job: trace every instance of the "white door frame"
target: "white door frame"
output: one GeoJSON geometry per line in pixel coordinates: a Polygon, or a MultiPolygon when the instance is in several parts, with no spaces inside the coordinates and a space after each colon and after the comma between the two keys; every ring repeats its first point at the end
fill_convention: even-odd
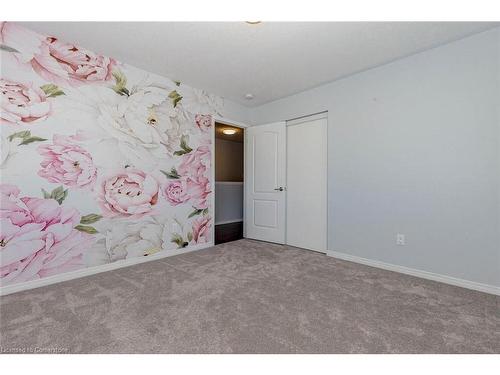
{"type": "MultiPolygon", "coordinates": [[[[213,211],[211,241],[212,245],[215,245],[215,154],[216,150],[215,143],[215,123],[218,123],[231,126],[236,127],[243,129],[247,128],[249,125],[243,123],[238,121],[231,120],[221,116],[215,115],[217,116],[212,116],[213,122],[212,130],[211,135],[211,141],[213,150],[211,154],[211,181],[213,182],[211,199],[211,206],[213,211]]],[[[245,184],[243,184],[243,238],[246,234],[245,215],[245,203],[246,201],[245,184]]],[[[244,171],[243,170],[244,181],[246,178],[245,170],[246,150],[244,141],[243,165],[244,171]]],[[[244,138],[246,135],[244,131],[244,133],[244,138]]]]}

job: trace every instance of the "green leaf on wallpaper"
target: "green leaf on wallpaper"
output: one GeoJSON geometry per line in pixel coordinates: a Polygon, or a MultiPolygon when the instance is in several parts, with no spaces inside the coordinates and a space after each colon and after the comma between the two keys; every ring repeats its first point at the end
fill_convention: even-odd
{"type": "Polygon", "coordinates": [[[116,83],[112,88],[117,94],[124,96],[129,96],[130,94],[129,90],[126,88],[127,80],[126,76],[120,71],[116,70],[112,72],[112,74],[116,83]]]}
{"type": "Polygon", "coordinates": [[[190,138],[186,135],[182,135],[181,138],[180,143],[180,147],[185,151],[188,153],[192,151],[192,148],[189,147],[187,143],[188,143],[189,139],[190,138]]]}
{"type": "Polygon", "coordinates": [[[61,186],[59,187],[54,189],[51,194],[51,197],[57,201],[60,205],[65,200],[68,195],[68,189],[64,190],[63,186],[61,186]]]}
{"type": "Polygon", "coordinates": [[[180,177],[180,176],[177,171],[173,166],[170,171],[171,172],[165,172],[167,171],[160,170],[167,178],[172,179],[179,179],[180,177]]]}
{"type": "Polygon", "coordinates": [[[17,138],[22,140],[22,142],[18,144],[20,145],[25,145],[29,144],[33,142],[46,141],[47,139],[35,136],[32,136],[30,131],[22,131],[11,134],[8,138],[9,139],[7,140],[12,141],[17,138]]]}
{"type": "Polygon", "coordinates": [[[12,47],[2,44],[0,44],[0,50],[2,50],[8,52],[12,52],[19,53],[19,51],[12,47]]]}
{"type": "Polygon", "coordinates": [[[187,153],[186,151],[182,150],[177,150],[179,151],[175,151],[174,154],[176,156],[181,156],[187,153]]]}
{"type": "Polygon", "coordinates": [[[43,188],[41,189],[43,196],[43,198],[46,199],[51,199],[51,197],[50,193],[49,193],[44,189],[43,188]]]}
{"type": "Polygon", "coordinates": [[[190,231],[187,235],[187,238],[189,242],[192,241],[193,237],[192,231],[191,233],[190,231]]]}
{"type": "Polygon", "coordinates": [[[78,225],[74,227],[76,228],[74,229],[80,230],[78,231],[84,232],[90,234],[95,234],[99,232],[95,229],[95,228],[91,226],[82,225],[78,225]]]}
{"type": "Polygon", "coordinates": [[[204,208],[206,209],[203,209],[202,213],[204,217],[205,216],[208,215],[209,211],[208,208],[204,208]]]}
{"type": "Polygon", "coordinates": [[[44,199],[53,199],[55,200],[61,205],[68,195],[68,190],[63,188],[63,186],[59,186],[59,187],[52,190],[49,194],[46,190],[42,189],[41,188],[44,199]]]}
{"type": "Polygon", "coordinates": [[[199,215],[203,213],[205,211],[202,209],[196,209],[195,207],[194,211],[191,212],[188,216],[188,218],[191,218],[197,215],[199,215]]]}
{"type": "Polygon", "coordinates": [[[176,243],[178,247],[178,248],[182,248],[186,247],[189,243],[183,240],[182,236],[177,233],[173,233],[175,234],[172,234],[171,242],[176,243]]]}
{"type": "Polygon", "coordinates": [[[118,88],[115,86],[114,85],[113,89],[116,93],[122,96],[130,96],[130,93],[128,89],[126,88],[118,88]]]}
{"type": "Polygon", "coordinates": [[[182,100],[183,97],[175,90],[171,91],[168,96],[172,101],[174,108],[176,107],[178,103],[182,100]]]}
{"type": "Polygon", "coordinates": [[[127,79],[125,75],[120,70],[116,70],[112,72],[112,74],[115,79],[116,85],[121,87],[125,87],[127,83],[127,79]]]}
{"type": "Polygon", "coordinates": [[[178,244],[183,242],[182,236],[177,233],[173,233],[171,238],[171,242],[176,243],[178,244]]]}
{"type": "Polygon", "coordinates": [[[189,137],[186,135],[182,135],[180,141],[180,146],[181,150],[176,151],[175,150],[174,155],[179,156],[190,153],[190,152],[194,150],[188,146],[189,137]]]}
{"type": "Polygon", "coordinates": [[[174,81],[175,85],[179,87],[181,84],[181,82],[179,81],[174,81]]]}
{"type": "Polygon", "coordinates": [[[47,139],[35,136],[30,136],[32,137],[27,137],[23,139],[23,141],[18,145],[26,145],[35,142],[46,141],[47,139]]]}
{"type": "Polygon", "coordinates": [[[80,224],[90,224],[94,223],[98,221],[102,218],[102,216],[97,214],[89,214],[81,217],[80,224]]]}
{"type": "Polygon", "coordinates": [[[45,84],[40,87],[48,97],[54,97],[62,95],[65,95],[64,91],[61,90],[57,85],[51,84],[45,84]]]}
{"type": "Polygon", "coordinates": [[[31,136],[31,132],[27,130],[26,131],[22,131],[14,133],[9,136],[8,135],[8,140],[11,141],[16,138],[24,139],[29,137],[31,136]]]}

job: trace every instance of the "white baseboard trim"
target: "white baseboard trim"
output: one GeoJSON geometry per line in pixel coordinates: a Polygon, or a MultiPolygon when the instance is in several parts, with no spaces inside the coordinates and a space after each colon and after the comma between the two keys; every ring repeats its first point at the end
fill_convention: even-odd
{"type": "Polygon", "coordinates": [[[8,285],[0,287],[0,296],[4,296],[10,294],[62,282],[87,276],[131,266],[172,256],[199,250],[214,246],[214,243],[206,243],[183,248],[185,249],[167,250],[145,257],[141,257],[126,259],[110,263],[69,272],[39,279],[16,284],[8,285]]]}
{"type": "Polygon", "coordinates": [[[418,277],[464,288],[496,295],[500,295],[500,287],[457,278],[453,277],[421,270],[383,262],[381,261],[369,259],[348,254],[335,251],[327,251],[326,255],[336,258],[387,270],[418,277]]]}

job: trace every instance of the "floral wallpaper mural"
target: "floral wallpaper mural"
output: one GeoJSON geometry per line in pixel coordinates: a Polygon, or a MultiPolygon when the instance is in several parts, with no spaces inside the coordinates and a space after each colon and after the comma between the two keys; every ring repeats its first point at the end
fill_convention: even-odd
{"type": "Polygon", "coordinates": [[[148,73],[51,36],[40,35],[13,23],[0,23],[1,82],[0,235],[0,282],[2,286],[24,282],[71,271],[211,242],[212,225],[211,142],[213,122],[212,116],[220,111],[221,99],[171,80],[148,73]]]}

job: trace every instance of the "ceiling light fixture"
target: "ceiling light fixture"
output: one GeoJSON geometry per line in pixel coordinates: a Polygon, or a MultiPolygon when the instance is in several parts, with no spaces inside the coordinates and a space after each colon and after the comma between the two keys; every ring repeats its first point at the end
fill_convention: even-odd
{"type": "Polygon", "coordinates": [[[254,97],[254,95],[250,93],[248,93],[245,95],[245,99],[250,100],[252,100],[254,97]]]}
{"type": "Polygon", "coordinates": [[[253,25],[259,24],[263,21],[244,21],[248,24],[253,25]]]}
{"type": "Polygon", "coordinates": [[[223,129],[222,132],[227,135],[234,135],[237,131],[238,130],[232,129],[223,129]]]}

